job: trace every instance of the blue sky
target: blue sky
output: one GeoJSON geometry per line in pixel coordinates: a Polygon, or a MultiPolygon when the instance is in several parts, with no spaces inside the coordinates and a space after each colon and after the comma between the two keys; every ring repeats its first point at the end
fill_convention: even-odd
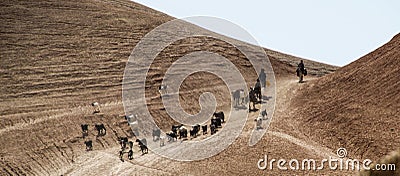
{"type": "Polygon", "coordinates": [[[258,42],[261,46],[297,56],[339,66],[343,66],[372,51],[387,42],[395,35],[400,32],[400,1],[394,0],[342,0],[328,1],[306,0],[297,1],[293,0],[282,0],[278,1],[260,0],[235,1],[229,0],[136,0],[134,1],[177,18],[181,18],[193,16],[211,16],[221,18],[232,22],[242,27],[250,33],[258,42]]]}

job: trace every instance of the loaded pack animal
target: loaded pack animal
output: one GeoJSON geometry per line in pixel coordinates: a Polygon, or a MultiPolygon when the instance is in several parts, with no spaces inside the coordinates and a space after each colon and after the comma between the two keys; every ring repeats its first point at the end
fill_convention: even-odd
{"type": "Polygon", "coordinates": [[[97,136],[102,136],[106,135],[106,129],[104,125],[105,124],[95,124],[95,127],[98,132],[97,136]]]}
{"type": "Polygon", "coordinates": [[[155,141],[159,140],[161,134],[161,130],[157,128],[158,129],[153,129],[152,133],[153,141],[155,141]]]}
{"type": "Polygon", "coordinates": [[[207,134],[207,125],[203,125],[202,128],[203,135],[207,134]]]}
{"type": "Polygon", "coordinates": [[[92,140],[88,140],[84,142],[85,146],[86,146],[86,150],[88,151],[92,150],[93,146],[92,144],[92,140]]]}
{"type": "Polygon", "coordinates": [[[142,154],[144,154],[148,153],[147,142],[147,141],[144,137],[142,140],[138,139],[136,139],[136,141],[138,144],[142,152],[142,154]]]}
{"type": "Polygon", "coordinates": [[[83,138],[88,135],[88,124],[81,124],[82,134],[82,136],[83,138]]]}
{"type": "Polygon", "coordinates": [[[213,116],[217,119],[221,119],[221,123],[224,123],[225,121],[225,116],[223,111],[219,111],[221,112],[214,112],[213,116]]]}
{"type": "Polygon", "coordinates": [[[189,131],[190,135],[192,138],[197,137],[198,133],[200,130],[200,125],[198,124],[191,127],[193,128],[189,131]]]}

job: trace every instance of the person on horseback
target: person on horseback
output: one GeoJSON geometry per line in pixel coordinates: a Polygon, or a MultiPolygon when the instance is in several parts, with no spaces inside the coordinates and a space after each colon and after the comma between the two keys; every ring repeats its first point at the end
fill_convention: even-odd
{"type": "Polygon", "coordinates": [[[303,81],[303,77],[307,75],[307,72],[305,68],[303,60],[302,59],[298,65],[298,67],[296,71],[297,75],[299,78],[299,83],[302,83],[303,81]]]}
{"type": "Polygon", "coordinates": [[[249,96],[250,101],[249,106],[249,111],[256,110],[255,105],[257,101],[257,100],[254,88],[250,87],[249,96]],[[251,109],[250,103],[252,103],[253,109],[251,109]]]}

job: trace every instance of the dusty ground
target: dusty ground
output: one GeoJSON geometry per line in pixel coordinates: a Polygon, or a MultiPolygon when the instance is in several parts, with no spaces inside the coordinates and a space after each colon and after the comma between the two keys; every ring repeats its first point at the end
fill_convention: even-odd
{"type": "MultiPolygon", "coordinates": [[[[123,117],[124,113],[121,98],[121,85],[125,64],[135,44],[149,31],[160,24],[173,18],[143,6],[127,1],[37,1],[27,2],[6,0],[1,2],[0,53],[0,175],[131,175],[135,174],[152,175],[197,175],[208,174],[239,175],[326,174],[334,175],[355,173],[345,173],[326,170],[313,172],[267,170],[263,171],[257,169],[257,161],[268,153],[272,158],[299,159],[307,158],[320,159],[329,156],[334,156],[338,147],[348,147],[350,157],[359,158],[369,157],[376,159],[399,147],[398,107],[399,103],[398,88],[398,38],[385,49],[381,49],[349,66],[341,69],[336,73],[319,78],[336,70],[336,67],[305,60],[310,76],[305,84],[298,84],[293,73],[299,58],[266,49],[274,69],[277,80],[276,110],[267,135],[256,146],[248,147],[249,134],[254,125],[255,114],[252,115],[239,138],[227,149],[215,156],[201,161],[191,162],[178,162],[163,158],[151,153],[141,156],[138,147],[135,152],[133,161],[120,162],[117,154],[118,150],[117,136],[125,136],[132,137],[131,131],[123,117]],[[89,138],[94,141],[94,151],[85,152],[79,125],[83,123],[91,124],[89,138]],[[376,84],[363,80],[359,81],[371,66],[363,65],[371,61],[376,66],[382,67],[384,74],[374,76],[374,81],[382,80],[376,84]],[[106,124],[107,136],[97,137],[92,125],[100,122],[106,124]],[[90,105],[94,101],[100,102],[102,114],[92,115],[93,109],[90,105]],[[298,108],[299,100],[306,100],[307,111],[298,108]],[[363,96],[363,88],[371,92],[371,96],[363,96]],[[376,116],[383,118],[376,123],[372,123],[376,116]],[[349,126],[353,131],[343,130],[342,126],[349,126]],[[380,98],[383,93],[383,101],[369,102],[380,98]],[[343,100],[341,104],[333,104],[338,99],[343,100]],[[348,116],[357,120],[347,120],[343,116],[348,116]],[[339,127],[340,134],[332,132],[339,127]],[[369,107],[374,107],[373,112],[367,111],[369,107]],[[365,101],[369,103],[367,107],[362,106],[365,101]],[[367,89],[370,85],[382,85],[373,87],[367,89]],[[365,128],[372,129],[365,133],[365,128]],[[367,145],[371,141],[375,142],[371,145],[367,145]],[[373,59],[382,56],[380,60],[373,59]],[[342,106],[350,107],[344,110],[342,106]]],[[[145,95],[152,98],[147,103],[151,112],[160,118],[158,124],[167,129],[172,122],[163,110],[157,89],[166,68],[177,58],[194,50],[206,50],[221,54],[234,62],[241,71],[250,85],[255,76],[254,70],[247,68],[248,62],[238,51],[221,41],[204,38],[190,38],[173,44],[162,52],[156,60],[146,82],[149,86],[145,95]]],[[[198,95],[206,91],[214,93],[219,104],[218,108],[222,110],[226,108],[229,95],[221,81],[214,77],[207,77],[202,73],[187,78],[180,95],[184,107],[188,112],[195,113],[199,108],[197,103],[198,95]]]]}

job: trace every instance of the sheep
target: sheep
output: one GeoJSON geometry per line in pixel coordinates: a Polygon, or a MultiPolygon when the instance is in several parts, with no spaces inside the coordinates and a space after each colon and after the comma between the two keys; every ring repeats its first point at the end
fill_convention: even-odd
{"type": "Polygon", "coordinates": [[[98,102],[94,102],[90,105],[92,105],[93,108],[94,106],[94,110],[93,114],[100,113],[100,104],[98,102]]]}

